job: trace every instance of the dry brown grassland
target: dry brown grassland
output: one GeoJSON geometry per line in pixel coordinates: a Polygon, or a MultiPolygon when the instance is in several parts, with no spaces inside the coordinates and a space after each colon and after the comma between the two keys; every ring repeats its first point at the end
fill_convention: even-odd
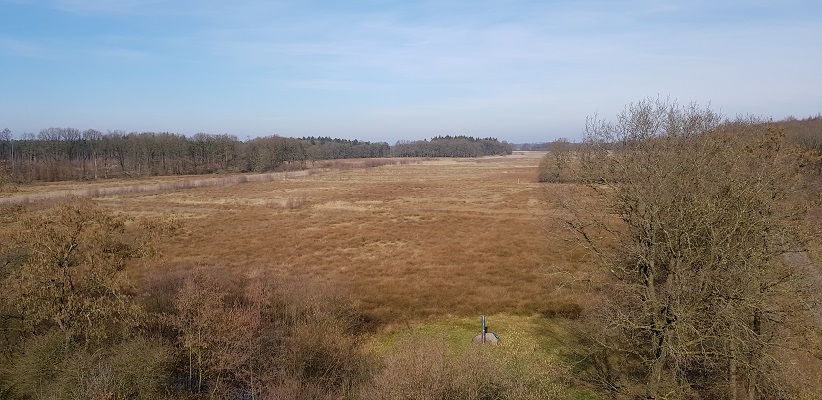
{"type": "Polygon", "coordinates": [[[571,236],[545,227],[560,210],[545,202],[545,185],[537,182],[537,167],[544,152],[518,152],[511,156],[470,159],[428,159],[413,163],[393,163],[372,168],[326,169],[310,174],[292,174],[273,180],[256,181],[252,178],[224,178],[224,184],[180,185],[186,189],[170,190],[184,178],[160,178],[135,181],[82,184],[52,184],[26,189],[30,194],[124,186],[144,186],[153,190],[109,190],[106,196],[95,198],[98,203],[115,211],[136,215],[174,214],[183,221],[183,231],[162,244],[163,259],[142,264],[134,270],[137,278],[201,266],[231,269],[249,274],[273,274],[330,282],[350,291],[359,301],[363,312],[383,329],[432,319],[502,313],[528,315],[580,301],[556,289],[568,277],[563,271],[583,271],[584,249],[574,247],[571,236]]]}

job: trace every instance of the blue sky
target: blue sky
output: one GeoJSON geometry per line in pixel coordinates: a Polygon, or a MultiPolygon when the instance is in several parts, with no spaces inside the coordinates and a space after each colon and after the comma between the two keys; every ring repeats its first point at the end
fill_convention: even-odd
{"type": "Polygon", "coordinates": [[[103,130],[229,133],[244,138],[275,134],[286,136],[321,135],[392,143],[401,139],[420,139],[442,134],[493,136],[512,142],[537,142],[580,137],[587,115],[613,116],[629,102],[659,95],[686,103],[694,101],[731,116],[743,113],[778,119],[791,115],[804,117],[822,112],[822,1],[659,1],[637,0],[601,1],[527,1],[507,0],[439,1],[85,0],[0,0],[0,129],[7,126],[16,136],[53,126],[103,130]]]}

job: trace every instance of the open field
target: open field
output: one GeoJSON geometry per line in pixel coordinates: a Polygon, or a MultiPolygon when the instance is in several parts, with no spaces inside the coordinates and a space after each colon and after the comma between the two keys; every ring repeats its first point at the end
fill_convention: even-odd
{"type": "MultiPolygon", "coordinates": [[[[512,156],[475,159],[430,159],[417,164],[387,165],[374,168],[328,171],[271,182],[255,182],[154,193],[113,195],[96,199],[107,208],[136,215],[174,214],[183,221],[183,231],[163,244],[161,261],[143,266],[139,273],[207,266],[236,269],[250,274],[271,272],[332,282],[352,292],[367,315],[380,325],[447,315],[464,316],[500,312],[526,314],[537,312],[549,301],[562,301],[554,292],[558,270],[569,268],[582,253],[556,235],[545,235],[544,187],[536,181],[536,168],[542,153],[520,153],[512,156]]],[[[49,187],[62,191],[58,184],[49,187]]]]}
{"type": "Polygon", "coordinates": [[[345,165],[308,171],[259,175],[204,177],[167,177],[139,180],[48,184],[23,187],[13,198],[45,198],[84,193],[95,196],[98,203],[112,210],[137,216],[173,215],[182,222],[182,230],[161,245],[162,259],[140,265],[133,273],[142,277],[198,267],[225,268],[252,275],[263,273],[330,282],[348,291],[358,300],[365,315],[380,327],[446,316],[472,316],[497,313],[532,315],[547,308],[564,308],[570,300],[555,288],[566,277],[560,271],[577,270],[584,251],[574,246],[563,233],[546,231],[553,213],[546,203],[545,185],[537,182],[537,166],[544,153],[520,152],[510,156],[467,159],[390,160],[375,167],[352,161],[354,169],[345,165]]]}

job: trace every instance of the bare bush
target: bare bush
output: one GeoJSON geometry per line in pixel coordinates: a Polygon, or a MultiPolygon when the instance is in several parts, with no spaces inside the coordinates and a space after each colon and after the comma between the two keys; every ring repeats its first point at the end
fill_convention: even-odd
{"type": "Polygon", "coordinates": [[[37,392],[44,393],[37,397],[64,399],[96,399],[119,398],[160,399],[166,398],[166,384],[172,360],[171,348],[158,342],[138,338],[123,342],[111,347],[94,350],[82,347],[77,348],[55,366],[59,372],[53,378],[38,384],[37,392]]]}
{"type": "Polygon", "coordinates": [[[417,338],[402,343],[394,353],[385,358],[383,368],[370,385],[365,388],[360,396],[364,399],[407,399],[411,400],[442,399],[450,382],[447,376],[446,357],[447,348],[443,342],[424,338],[417,338]]]}
{"type": "Polygon", "coordinates": [[[43,210],[25,214],[20,219],[9,244],[3,253],[18,252],[18,264],[11,267],[4,281],[3,302],[17,309],[30,330],[53,326],[65,333],[67,341],[78,337],[87,343],[125,334],[138,323],[140,311],[130,300],[126,290],[129,285],[123,273],[128,260],[153,255],[156,242],[168,226],[161,221],[129,223],[127,218],[104,211],[89,200],[72,199],[43,210]]]}
{"type": "Polygon", "coordinates": [[[306,390],[323,389],[312,393],[345,393],[358,383],[366,372],[367,362],[360,349],[360,342],[356,335],[355,311],[348,300],[327,289],[302,281],[285,282],[262,276],[249,281],[245,276],[212,269],[198,269],[183,278],[172,300],[173,308],[169,320],[178,333],[178,345],[184,350],[188,390],[197,393],[208,393],[213,396],[227,396],[231,393],[242,393],[254,397],[301,388],[306,390]]]}
{"type": "Polygon", "coordinates": [[[457,350],[449,348],[442,339],[420,336],[412,336],[401,341],[392,352],[383,358],[383,364],[374,377],[372,381],[362,387],[359,394],[361,399],[455,399],[554,399],[569,398],[573,395],[534,371],[524,371],[519,368],[523,364],[517,360],[508,360],[493,347],[474,346],[457,350]]]}
{"type": "Polygon", "coordinates": [[[60,332],[50,331],[41,335],[30,337],[21,346],[21,350],[13,355],[4,366],[0,368],[0,392],[7,398],[14,398],[35,397],[44,392],[47,384],[55,380],[59,373],[59,367],[70,351],[66,346],[64,335],[60,332]]]}
{"type": "Polygon", "coordinates": [[[17,186],[13,179],[11,168],[5,165],[5,163],[0,162],[0,196],[4,196],[17,191],[17,186]]]}

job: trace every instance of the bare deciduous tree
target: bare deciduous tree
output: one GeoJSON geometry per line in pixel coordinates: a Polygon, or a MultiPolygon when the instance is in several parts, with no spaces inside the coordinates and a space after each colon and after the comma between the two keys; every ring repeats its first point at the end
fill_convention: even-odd
{"type": "Polygon", "coordinates": [[[568,180],[569,168],[573,157],[572,146],[566,138],[561,138],[554,141],[549,144],[549,152],[545,155],[540,164],[539,171],[539,181],[544,182],[563,182],[568,180]]]}
{"type": "Polygon", "coordinates": [[[801,203],[797,198],[801,179],[793,150],[784,144],[782,132],[751,121],[723,122],[721,116],[692,104],[684,107],[668,100],[650,99],[628,105],[614,123],[591,117],[587,125],[588,151],[584,173],[593,191],[607,203],[608,211],[594,221],[578,218],[567,221],[601,257],[603,269],[613,278],[603,289],[607,296],[597,313],[597,325],[603,328],[597,339],[602,348],[621,357],[626,365],[638,365],[637,380],[650,393],[687,395],[692,391],[715,397],[737,398],[741,393],[752,399],[780,393],[787,388],[779,379],[774,353],[811,322],[808,282],[802,269],[787,261],[783,255],[804,250],[800,229],[801,203]]]}

